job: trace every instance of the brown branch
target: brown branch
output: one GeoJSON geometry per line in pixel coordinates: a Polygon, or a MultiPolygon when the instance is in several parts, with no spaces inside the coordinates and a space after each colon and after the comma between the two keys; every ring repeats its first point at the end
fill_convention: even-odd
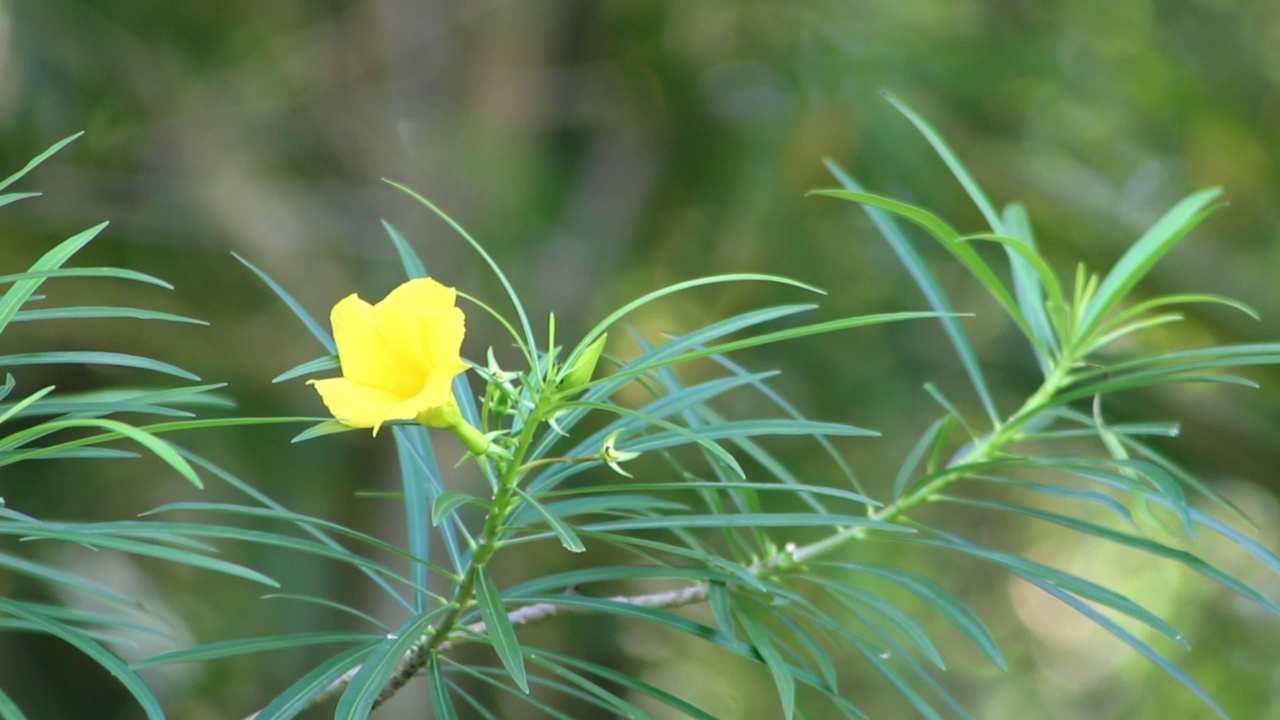
{"type": "MultiPolygon", "coordinates": [[[[607,599],[614,602],[649,608],[674,608],[705,602],[708,596],[708,586],[703,583],[673,590],[633,596],[615,596],[607,599]]],[[[395,672],[374,702],[374,708],[388,700],[414,677],[426,663],[425,655],[430,644],[421,641],[405,654],[395,672]]],[[[594,609],[548,603],[538,603],[521,607],[507,614],[513,626],[539,622],[558,615],[591,613],[594,609]]],[[[335,680],[323,691],[313,698],[310,704],[315,705],[345,690],[362,666],[357,665],[335,680]]],[[[487,630],[486,623],[480,621],[464,626],[468,634],[483,635],[487,630]]],[[[434,651],[445,652],[461,643],[455,639],[441,644],[434,651]]],[[[244,720],[254,720],[259,713],[255,712],[244,720]]]]}

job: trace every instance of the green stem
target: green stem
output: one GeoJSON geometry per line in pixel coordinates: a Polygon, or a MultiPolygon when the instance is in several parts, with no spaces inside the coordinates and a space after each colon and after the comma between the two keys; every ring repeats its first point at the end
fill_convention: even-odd
{"type": "MultiPolygon", "coordinates": [[[[414,660],[398,674],[409,677],[425,666],[431,656],[446,643],[466,610],[472,606],[478,572],[485,567],[499,546],[498,537],[509,513],[516,486],[523,474],[522,462],[531,445],[540,421],[536,408],[528,418],[519,436],[515,451],[503,469],[491,508],[477,542],[471,563],[455,588],[448,611],[437,624],[421,637],[409,654],[414,660]]],[[[384,688],[374,704],[375,708],[394,695],[398,687],[394,683],[384,688]]]]}
{"type": "MultiPolygon", "coordinates": [[[[1006,421],[976,443],[973,448],[963,459],[963,463],[955,466],[871,514],[870,518],[878,521],[891,522],[897,520],[911,510],[933,498],[953,483],[965,477],[965,465],[995,460],[1006,447],[1018,439],[1023,428],[1051,402],[1053,398],[1068,382],[1068,375],[1073,363],[1067,358],[1061,358],[1051,370],[1038,390],[1006,421]]],[[[858,526],[848,528],[813,543],[791,550],[774,568],[800,564],[847,542],[864,538],[869,534],[869,527],[858,526]]]]}

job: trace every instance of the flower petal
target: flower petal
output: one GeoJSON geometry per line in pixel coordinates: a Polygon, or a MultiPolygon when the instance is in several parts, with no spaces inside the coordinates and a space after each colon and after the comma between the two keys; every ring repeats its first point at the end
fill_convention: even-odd
{"type": "Polygon", "coordinates": [[[419,321],[426,355],[433,369],[433,374],[442,374],[451,379],[468,368],[461,358],[461,348],[465,333],[465,317],[461,309],[454,306],[442,311],[424,314],[419,321]]]}
{"type": "MultiPolygon", "coordinates": [[[[386,348],[404,362],[414,367],[423,379],[437,366],[430,352],[433,338],[424,332],[424,326],[436,324],[426,318],[457,317],[451,321],[461,326],[461,311],[454,307],[456,300],[456,291],[428,278],[419,278],[407,282],[394,289],[385,299],[374,306],[373,313],[375,326],[386,348]]],[[[453,351],[456,356],[460,350],[460,342],[453,351]]]]}
{"type": "Polygon", "coordinates": [[[381,389],[355,383],[344,378],[309,381],[316,389],[332,415],[340,422],[351,427],[372,428],[375,435],[382,424],[390,420],[411,419],[417,414],[405,399],[381,389]]]}
{"type": "Polygon", "coordinates": [[[339,302],[331,311],[331,321],[338,350],[343,376],[350,381],[396,394],[402,399],[412,396],[421,388],[425,374],[413,364],[405,361],[399,353],[390,352],[375,325],[375,308],[353,293],[339,302]]]}

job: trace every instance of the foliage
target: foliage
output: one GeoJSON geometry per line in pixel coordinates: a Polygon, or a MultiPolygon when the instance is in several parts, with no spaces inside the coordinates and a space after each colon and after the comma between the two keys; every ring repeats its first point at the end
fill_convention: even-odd
{"type": "MultiPolygon", "coordinates": [[[[189,475],[190,463],[250,496],[252,504],[182,502],[163,506],[141,521],[60,525],[42,536],[28,520],[22,533],[141,553],[270,582],[206,556],[204,538],[267,544],[349,564],[402,608],[407,619],[394,626],[323,595],[290,594],[295,600],[342,608],[370,625],[365,633],[322,631],[240,639],[174,651],[134,665],[138,668],[325,643],[348,645],[271,699],[254,718],[287,718],[336,695],[336,718],[363,718],[415,678],[429,684],[434,717],[493,716],[476,692],[506,696],[552,716],[565,717],[553,698],[559,694],[611,715],[645,718],[656,711],[713,718],[693,701],[620,670],[523,638],[515,627],[565,614],[594,614],[688,636],[766,667],[784,715],[865,717],[858,700],[840,691],[840,657],[858,654],[923,717],[969,716],[938,675],[947,665],[920,619],[902,609],[892,591],[906,591],[948,621],[999,669],[1008,664],[981,617],[942,584],[913,569],[863,561],[859,546],[900,543],[930,554],[963,556],[993,563],[1075,609],[1156,664],[1222,716],[1212,697],[1158,651],[1151,633],[1187,647],[1181,634],[1157,614],[1104,584],[974,540],[923,512],[930,505],[1023,517],[1185,565],[1274,613],[1280,610],[1264,595],[1188,548],[1202,532],[1221,535],[1275,572],[1280,558],[1202,507],[1240,518],[1241,513],[1204,482],[1158,453],[1148,438],[1176,434],[1176,425],[1108,423],[1103,398],[1115,393],[1178,383],[1252,384],[1227,369],[1276,362],[1279,344],[1178,349],[1115,359],[1108,351],[1156,327],[1182,319],[1173,306],[1211,302],[1253,312],[1233,300],[1205,294],[1131,296],[1149,269],[1213,211],[1217,190],[1197,192],[1172,208],[1103,276],[1078,267],[1070,282],[1061,281],[1036,246],[1027,214],[1017,204],[998,211],[951,150],[920,116],[894,101],[941,156],[982,213],[990,231],[964,235],[925,209],[866,191],[836,165],[830,167],[843,187],[814,193],[862,204],[926,297],[932,311],[867,315],[761,330],[768,323],[790,323],[816,305],[797,304],[758,308],[660,342],[631,330],[639,355],[628,359],[601,350],[627,316],[670,295],[725,283],[771,283],[811,293],[815,288],[783,277],[742,273],[691,280],[649,293],[609,314],[574,343],[560,344],[553,315],[540,334],[512,283],[480,245],[427,199],[397,185],[458,230],[506,288],[514,319],[476,298],[463,296],[507,330],[522,364],[504,368],[493,350],[472,367],[484,386],[477,396],[464,375],[453,386],[465,420],[490,436],[497,450],[472,457],[487,492],[473,495],[446,482],[431,436],[420,425],[393,424],[408,541],[404,547],[328,520],[293,512],[216,464],[153,437],[166,429],[251,420],[197,421],[132,428],[110,424],[101,439],[131,436],[189,475]],[[773,373],[751,372],[726,357],[734,351],[825,333],[927,317],[939,320],[985,414],[974,418],[931,385],[943,412],[913,445],[882,503],[845,466],[830,438],[876,435],[856,426],[808,419],[770,386],[773,373]],[[905,220],[946,249],[1009,319],[1030,349],[1043,380],[1011,413],[1002,406],[946,292],[899,224],[905,220]],[[771,453],[766,437],[806,437],[828,456],[836,482],[809,479],[771,453]],[[504,556],[561,550],[573,554],[574,568],[561,573],[514,582],[498,572],[504,556]],[[777,417],[737,420],[720,409],[734,393],[755,393],[777,406],[777,417]],[[245,529],[216,522],[224,516],[264,523],[268,529],[245,529]],[[1008,276],[991,262],[987,244],[1004,249],[1008,276]],[[700,372],[676,371],[696,362],[721,369],[715,378],[700,372]],[[407,562],[407,574],[376,558],[388,553],[407,562]],[[206,523],[169,520],[177,512],[211,518],[206,523]],[[705,604],[708,618],[679,610],[705,604]],[[488,647],[489,654],[464,653],[467,645],[488,647]]],[[[250,265],[298,316],[328,354],[280,374],[282,382],[337,367],[333,340],[287,291],[250,265]]],[[[409,279],[428,275],[413,249],[388,225],[409,279]]],[[[327,420],[298,435],[304,441],[347,429],[327,420]]],[[[99,645],[75,641],[114,671],[120,664],[99,645]]],[[[136,689],[148,714],[159,711],[143,687],[136,689]]],[[[132,684],[134,668],[118,675],[132,684]]]]}

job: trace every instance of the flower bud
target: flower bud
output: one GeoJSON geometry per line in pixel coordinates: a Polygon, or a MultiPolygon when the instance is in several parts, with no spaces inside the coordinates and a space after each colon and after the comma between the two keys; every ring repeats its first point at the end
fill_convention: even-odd
{"type": "Polygon", "coordinates": [[[607,341],[607,334],[602,334],[577,356],[572,365],[566,370],[559,387],[563,391],[573,391],[589,383],[593,376],[599,359],[607,341]]]}

